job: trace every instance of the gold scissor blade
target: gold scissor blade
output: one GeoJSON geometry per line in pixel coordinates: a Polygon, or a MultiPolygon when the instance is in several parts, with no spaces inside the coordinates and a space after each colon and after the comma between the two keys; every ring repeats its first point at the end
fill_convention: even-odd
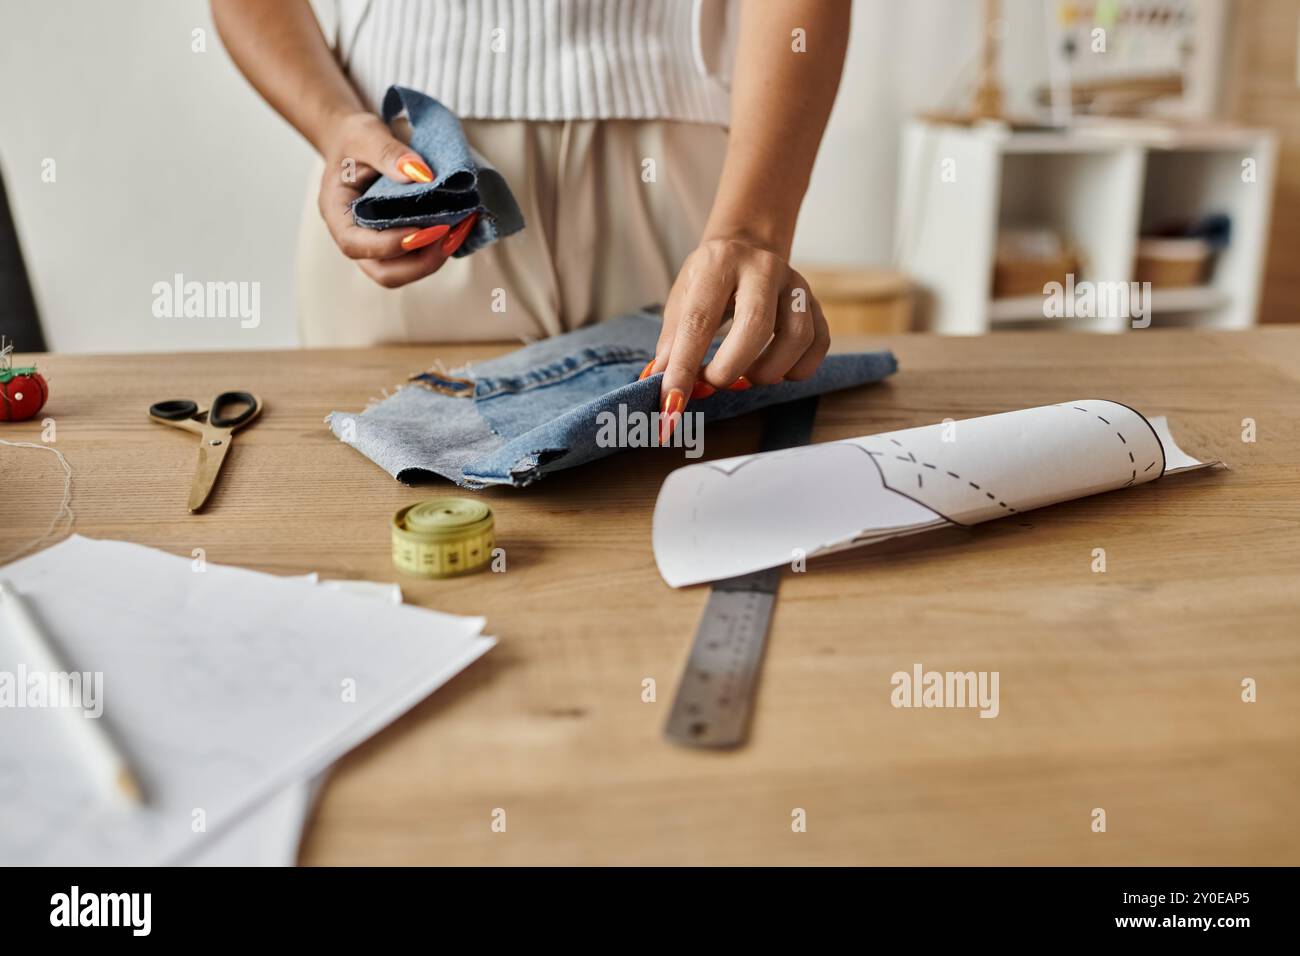
{"type": "Polygon", "coordinates": [[[200,444],[198,462],[188,503],[189,512],[194,512],[202,508],[212,492],[215,482],[231,443],[232,435],[227,433],[215,437],[210,433],[203,436],[200,444]]]}

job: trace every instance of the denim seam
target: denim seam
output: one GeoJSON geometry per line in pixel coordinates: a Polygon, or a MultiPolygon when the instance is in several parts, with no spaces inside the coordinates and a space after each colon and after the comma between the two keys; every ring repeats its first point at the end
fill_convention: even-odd
{"type": "Polygon", "coordinates": [[[474,396],[475,402],[509,394],[516,394],[565,382],[593,368],[605,365],[646,360],[654,354],[644,349],[612,346],[598,349],[583,349],[581,361],[572,356],[529,371],[519,376],[481,378],[477,380],[474,396]]]}

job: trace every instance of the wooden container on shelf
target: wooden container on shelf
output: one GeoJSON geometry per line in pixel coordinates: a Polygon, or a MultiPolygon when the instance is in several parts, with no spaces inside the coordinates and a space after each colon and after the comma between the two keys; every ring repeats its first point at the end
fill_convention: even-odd
{"type": "Polygon", "coordinates": [[[891,334],[912,331],[914,292],[911,281],[902,273],[889,269],[811,268],[797,267],[806,279],[822,307],[832,334],[891,334]]]}
{"type": "Polygon", "coordinates": [[[1015,259],[999,258],[995,260],[993,280],[993,299],[999,299],[1043,295],[1045,287],[1052,282],[1065,284],[1067,275],[1074,273],[1077,277],[1079,263],[1077,257],[1067,254],[1049,259],[1015,259]]]}
{"type": "Polygon", "coordinates": [[[1153,288],[1175,288],[1199,286],[1205,282],[1213,250],[1209,242],[1200,238],[1161,238],[1151,237],[1140,239],[1137,246],[1135,270],[1135,282],[1150,282],[1153,288]]]}

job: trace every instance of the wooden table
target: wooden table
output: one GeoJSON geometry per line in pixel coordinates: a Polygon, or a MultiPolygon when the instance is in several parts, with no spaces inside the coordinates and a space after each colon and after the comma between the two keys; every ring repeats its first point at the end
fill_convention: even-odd
{"type": "MultiPolygon", "coordinates": [[[[706,591],[666,588],[651,561],[650,520],[657,489],[681,452],[631,451],[522,490],[488,491],[509,571],[444,582],[401,581],[408,602],[487,617],[500,646],[337,767],[304,842],[303,863],[1270,864],[1300,864],[1296,801],[1300,782],[1300,329],[1279,328],[1238,334],[1144,331],[1111,338],[1013,332],[979,340],[908,336],[839,345],[894,348],[902,369],[891,382],[824,399],[815,439],[834,439],[1084,397],[1105,397],[1168,416],[1184,449],[1231,465],[1057,506],[966,530],[952,529],[813,562],[782,584],[750,745],[734,753],[695,752],[666,744],[661,731],[706,591]],[[969,710],[894,710],[889,676],[918,662],[933,670],[998,670],[1002,713],[990,721],[969,710]],[[1258,682],[1258,703],[1240,700],[1246,677],[1258,682]],[[1093,548],[1106,549],[1107,573],[1092,572],[1093,548]],[[1244,418],[1257,422],[1258,441],[1242,443],[1244,418]],[[1096,807],[1107,811],[1106,833],[1090,829],[1096,807]],[[491,830],[494,809],[506,810],[506,833],[491,830]],[[795,808],[806,811],[807,832],[791,831],[795,808]],[[645,679],[657,682],[657,701],[642,702],[645,679]]],[[[488,346],[266,353],[38,357],[52,388],[58,447],[73,467],[76,530],[281,573],[390,580],[388,519],[396,507],[450,487],[405,488],[330,434],[321,419],[332,409],[354,410],[438,357],[450,364],[500,351],[488,346]],[[259,391],[268,405],[263,420],[241,434],[208,512],[191,518],[184,509],[195,445],[144,417],[149,402],[168,395],[203,397],[233,386],[259,391]]],[[[58,504],[54,456],[0,446],[0,553],[41,534],[58,504]]],[[[744,418],[709,430],[708,457],[741,454],[757,446],[758,421],[744,418]]],[[[0,437],[40,441],[36,422],[1,426],[0,437]]]]}

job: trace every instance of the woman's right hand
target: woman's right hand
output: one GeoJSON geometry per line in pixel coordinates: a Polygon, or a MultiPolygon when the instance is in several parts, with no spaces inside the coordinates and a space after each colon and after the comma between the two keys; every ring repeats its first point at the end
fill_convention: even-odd
{"type": "Polygon", "coordinates": [[[334,125],[324,149],[325,168],[318,197],[318,208],[336,244],[347,257],[353,259],[364,273],[384,288],[397,288],[436,272],[465,239],[473,224],[473,214],[455,226],[437,225],[421,229],[403,228],[373,230],[356,225],[350,206],[382,174],[399,183],[434,181],[434,172],[409,146],[397,139],[378,116],[364,111],[346,115],[334,125]]]}
{"type": "Polygon", "coordinates": [[[212,0],[212,13],[228,52],[259,93],[311,143],[326,161],[317,206],[337,246],[379,285],[394,289],[434,273],[463,242],[474,225],[473,214],[452,227],[407,228],[378,231],[356,226],[350,206],[381,173],[400,183],[434,180],[434,172],[412,149],[395,137],[378,115],[366,111],[326,41],[309,0],[279,0],[274,4],[255,0],[212,0]]]}

